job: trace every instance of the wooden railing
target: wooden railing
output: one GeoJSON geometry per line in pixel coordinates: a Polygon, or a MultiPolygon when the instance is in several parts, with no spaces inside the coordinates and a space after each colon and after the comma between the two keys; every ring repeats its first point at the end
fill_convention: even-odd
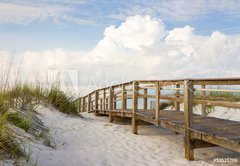
{"type": "Polygon", "coordinates": [[[109,120],[112,121],[112,117],[111,112],[114,110],[119,110],[123,112],[128,109],[132,109],[132,125],[133,127],[132,132],[137,134],[136,124],[136,112],[139,110],[150,110],[149,100],[155,100],[155,115],[156,125],[158,125],[158,120],[161,115],[159,108],[161,103],[160,100],[174,101],[174,110],[180,110],[180,103],[184,103],[184,111],[185,141],[185,156],[189,159],[193,158],[193,156],[191,145],[191,135],[190,130],[193,125],[193,104],[200,104],[202,107],[202,116],[206,116],[206,112],[207,106],[217,106],[233,108],[240,108],[240,104],[238,100],[227,97],[206,95],[210,92],[235,93],[240,93],[240,78],[220,78],[216,79],[190,79],[168,80],[139,80],[133,81],[98,89],[79,99],[79,112],[95,112],[99,110],[104,110],[109,111],[109,120]],[[234,89],[222,89],[222,85],[228,85],[235,86],[234,89]],[[142,102],[138,101],[142,98],[142,102]],[[129,105],[129,101],[132,100],[129,105]]]}

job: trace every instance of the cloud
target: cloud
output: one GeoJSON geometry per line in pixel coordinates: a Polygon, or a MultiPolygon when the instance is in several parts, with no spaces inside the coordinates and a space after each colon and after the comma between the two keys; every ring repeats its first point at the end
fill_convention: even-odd
{"type": "Polygon", "coordinates": [[[187,21],[199,18],[200,17],[208,17],[208,15],[214,13],[221,14],[229,18],[233,18],[235,19],[240,18],[240,2],[237,0],[217,0],[219,1],[211,0],[200,0],[194,1],[194,3],[190,0],[176,0],[178,1],[171,0],[159,1],[150,0],[146,1],[143,1],[140,5],[139,1],[134,1],[130,4],[125,7],[126,8],[121,8],[116,11],[112,11],[112,14],[109,15],[110,17],[120,19],[125,19],[130,16],[138,14],[145,15],[150,15],[156,17],[156,16],[161,18],[165,21],[187,21]]]}
{"type": "Polygon", "coordinates": [[[42,22],[46,21],[53,22],[58,24],[63,23],[72,23],[80,25],[93,25],[94,23],[92,20],[80,18],[74,16],[75,9],[73,7],[66,5],[53,4],[39,3],[8,3],[0,2],[0,24],[18,24],[27,25],[34,22],[42,22]]]}
{"type": "MultiPolygon", "coordinates": [[[[124,20],[133,15],[148,15],[152,17],[160,18],[164,21],[172,22],[175,21],[186,21],[197,20],[200,18],[213,18],[221,16],[224,20],[232,22],[240,20],[240,2],[237,0],[197,0],[193,2],[190,0],[176,0],[178,1],[170,0],[158,1],[154,0],[142,1],[135,0],[129,1],[130,0],[112,1],[104,0],[100,1],[92,0],[94,1],[82,0],[33,0],[24,1],[14,0],[0,2],[0,24],[29,24],[35,22],[40,22],[47,21],[54,22],[58,24],[67,24],[71,23],[79,25],[96,25],[96,23],[106,25],[111,19],[124,20]]],[[[240,27],[236,27],[236,31],[238,31],[240,27]]]]}
{"type": "MultiPolygon", "coordinates": [[[[99,42],[94,49],[88,52],[77,52],[58,49],[39,52],[30,51],[24,52],[18,56],[24,56],[24,60],[22,64],[22,76],[26,78],[35,78],[37,72],[44,76],[46,72],[53,69],[61,71],[66,73],[61,77],[62,81],[69,80],[68,70],[76,70],[75,77],[78,77],[79,85],[75,83],[75,85],[80,87],[81,92],[85,93],[90,90],[87,85],[95,83],[99,86],[107,86],[106,80],[110,82],[115,81],[122,82],[130,80],[141,79],[169,79],[189,77],[226,77],[239,76],[240,65],[239,67],[240,59],[239,55],[240,49],[240,35],[227,35],[217,31],[214,32],[210,35],[196,35],[193,27],[187,25],[169,30],[165,30],[165,25],[159,20],[146,16],[137,16],[130,17],[119,26],[110,26],[105,29],[104,36],[99,42]]],[[[4,50],[0,55],[7,54],[4,50]]]]}
{"type": "Polygon", "coordinates": [[[139,50],[142,48],[151,46],[153,44],[158,40],[159,40],[166,34],[164,25],[162,22],[155,19],[151,19],[148,15],[144,17],[137,15],[136,16],[127,18],[125,22],[124,22],[117,28],[114,26],[107,27],[104,34],[105,38],[101,41],[99,42],[104,46],[104,42],[108,42],[110,41],[118,45],[120,45],[126,48],[134,49],[139,50]]]}

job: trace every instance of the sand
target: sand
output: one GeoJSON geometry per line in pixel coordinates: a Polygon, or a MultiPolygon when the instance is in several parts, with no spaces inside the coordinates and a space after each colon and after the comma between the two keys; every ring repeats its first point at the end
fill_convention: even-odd
{"type": "Polygon", "coordinates": [[[36,145],[42,150],[32,149],[31,161],[40,166],[161,166],[174,165],[172,166],[201,165],[215,165],[213,159],[217,157],[232,157],[236,155],[236,153],[220,148],[207,148],[195,150],[195,161],[188,162],[184,157],[183,142],[183,135],[176,135],[171,131],[151,125],[139,126],[139,134],[135,135],[131,133],[131,126],[129,121],[112,123],[108,123],[108,117],[96,117],[91,114],[85,113],[82,114],[83,118],[70,116],[53,109],[42,107],[44,108],[39,109],[40,116],[39,117],[50,130],[50,134],[55,141],[55,148],[46,147],[40,144],[36,145]]]}

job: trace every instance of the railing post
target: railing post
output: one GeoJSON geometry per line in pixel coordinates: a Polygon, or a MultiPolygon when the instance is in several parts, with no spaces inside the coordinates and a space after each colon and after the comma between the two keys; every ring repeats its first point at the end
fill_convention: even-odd
{"type": "Polygon", "coordinates": [[[139,83],[135,81],[133,83],[133,90],[132,94],[133,92],[132,107],[132,132],[133,134],[137,134],[138,132],[138,121],[136,115],[136,113],[138,109],[138,99],[139,87],[139,83]]]}
{"type": "Polygon", "coordinates": [[[90,113],[91,107],[90,109],[91,105],[91,95],[89,93],[88,98],[88,113],[90,113]]]}
{"type": "Polygon", "coordinates": [[[98,106],[99,93],[96,89],[95,94],[95,108],[94,113],[96,117],[98,110],[99,107],[98,106]]]}
{"type": "Polygon", "coordinates": [[[184,83],[184,123],[185,131],[184,140],[185,154],[185,158],[189,160],[194,160],[194,151],[193,144],[191,138],[191,130],[193,118],[193,105],[194,89],[192,81],[188,80],[185,80],[184,83]]]}
{"type": "MultiPolygon", "coordinates": [[[[179,111],[180,109],[180,102],[179,101],[175,101],[174,103],[174,107],[175,111],[179,111]]],[[[180,89],[179,91],[180,86],[178,83],[176,86],[177,89],[175,95],[177,99],[181,96],[179,96],[180,94],[180,89]]]]}
{"type": "Polygon", "coordinates": [[[156,97],[155,100],[156,98],[155,107],[155,120],[156,122],[155,121],[156,125],[160,125],[158,124],[159,120],[159,115],[160,101],[160,86],[159,82],[156,82],[155,89],[156,93],[156,97]]]}
{"type": "Polygon", "coordinates": [[[79,98],[78,101],[78,112],[81,112],[81,108],[82,104],[81,106],[82,103],[81,102],[82,98],[79,98]]]}
{"type": "Polygon", "coordinates": [[[83,97],[82,110],[82,112],[85,112],[85,97],[83,97]]]}
{"type": "MultiPolygon", "coordinates": [[[[201,110],[202,116],[206,116],[207,112],[206,114],[206,104],[202,104],[201,106],[201,110]]],[[[201,97],[204,97],[204,99],[206,95],[206,91],[201,91],[201,97]]],[[[205,89],[205,85],[201,85],[201,89],[205,89]]]]}
{"type": "Polygon", "coordinates": [[[110,109],[109,108],[109,103],[108,105],[109,99],[110,98],[106,98],[106,110],[110,109]]]}
{"type": "Polygon", "coordinates": [[[103,106],[102,103],[103,105],[103,99],[100,99],[100,105],[99,109],[102,110],[103,106]]]}
{"type": "Polygon", "coordinates": [[[122,86],[122,92],[121,101],[122,101],[121,105],[122,117],[124,116],[124,110],[126,110],[126,98],[125,97],[126,91],[124,83],[122,86]]]}
{"type": "Polygon", "coordinates": [[[110,90],[109,95],[109,121],[110,123],[113,122],[112,112],[114,104],[113,106],[114,92],[114,91],[112,87],[110,87],[109,92],[110,90]]]}
{"type": "MultiPolygon", "coordinates": [[[[147,96],[146,98],[145,96],[143,99],[143,110],[147,110],[148,100],[147,96]]],[[[148,89],[144,89],[144,94],[146,97],[148,93],[148,89]]]]}
{"type": "Polygon", "coordinates": [[[116,109],[117,102],[116,101],[117,98],[115,94],[114,96],[113,103],[113,109],[116,109]]]}
{"type": "Polygon", "coordinates": [[[103,109],[105,112],[106,106],[106,92],[104,88],[103,93],[103,109]]]}

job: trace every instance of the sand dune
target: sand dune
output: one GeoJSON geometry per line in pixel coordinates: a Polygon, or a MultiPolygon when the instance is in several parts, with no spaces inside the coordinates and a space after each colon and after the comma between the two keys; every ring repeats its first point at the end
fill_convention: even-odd
{"type": "Polygon", "coordinates": [[[224,156],[226,157],[226,155],[230,157],[235,155],[235,153],[221,148],[207,148],[194,151],[196,160],[191,162],[187,161],[184,157],[183,142],[183,135],[176,135],[172,132],[156,126],[139,126],[139,135],[135,135],[131,133],[131,126],[126,122],[108,123],[108,117],[96,117],[91,114],[85,113],[82,114],[84,118],[74,117],[64,114],[53,109],[45,108],[41,108],[39,111],[41,116],[39,117],[50,130],[50,133],[54,139],[56,144],[54,149],[40,145],[37,146],[42,150],[33,149],[33,153],[31,158],[32,162],[37,161],[38,165],[43,166],[97,166],[139,166],[180,165],[213,165],[213,158],[224,156]]]}

